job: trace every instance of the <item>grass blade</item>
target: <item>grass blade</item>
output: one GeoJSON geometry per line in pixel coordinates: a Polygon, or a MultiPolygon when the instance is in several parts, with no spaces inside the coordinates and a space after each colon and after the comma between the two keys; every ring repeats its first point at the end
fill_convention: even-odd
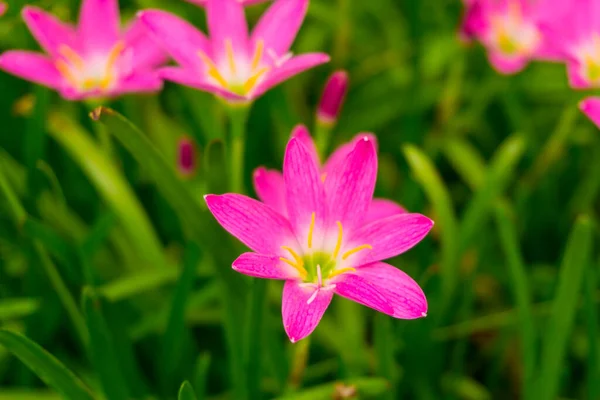
{"type": "Polygon", "coordinates": [[[201,400],[205,398],[207,394],[206,392],[207,390],[206,388],[208,380],[208,372],[210,365],[211,359],[209,353],[203,353],[198,357],[195,368],[194,379],[196,387],[196,393],[199,400],[201,400]]]}
{"type": "Polygon", "coordinates": [[[388,381],[382,378],[357,378],[342,382],[328,383],[277,398],[276,400],[326,400],[342,398],[377,398],[388,390],[390,385],[388,381]]]}
{"type": "Polygon", "coordinates": [[[35,313],[40,309],[40,300],[31,298],[13,298],[11,299],[4,299],[0,300],[0,321],[19,319],[26,317],[35,313]]]}
{"type": "Polygon", "coordinates": [[[0,343],[32,370],[40,379],[59,393],[66,399],[71,400],[94,400],[94,396],[79,378],[78,378],[57,359],[38,345],[20,334],[5,330],[0,330],[0,343]]]}
{"type": "Polygon", "coordinates": [[[595,302],[594,295],[597,285],[597,278],[596,273],[593,268],[588,268],[584,291],[585,306],[587,317],[587,326],[589,347],[588,352],[587,375],[587,399],[594,399],[600,398],[600,381],[598,378],[600,375],[600,368],[599,361],[600,353],[598,347],[598,329],[599,323],[598,308],[595,302]]]}
{"type": "Polygon", "coordinates": [[[178,395],[178,400],[197,400],[197,398],[193,389],[191,385],[188,381],[184,381],[180,388],[178,395]]]}

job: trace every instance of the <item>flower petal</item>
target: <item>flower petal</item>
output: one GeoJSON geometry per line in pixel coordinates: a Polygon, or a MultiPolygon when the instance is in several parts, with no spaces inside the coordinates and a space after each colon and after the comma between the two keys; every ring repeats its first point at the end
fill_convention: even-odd
{"type": "Polygon", "coordinates": [[[298,271],[289,265],[281,261],[279,256],[264,255],[255,253],[244,253],[237,258],[233,263],[232,268],[236,271],[249,276],[268,279],[281,279],[285,280],[294,279],[299,279],[300,276],[298,271]]]}
{"type": "Polygon", "coordinates": [[[373,199],[370,206],[366,216],[365,221],[371,222],[391,216],[401,214],[408,213],[403,207],[396,203],[390,200],[384,199],[373,199]]]}
{"type": "Polygon", "coordinates": [[[124,40],[127,50],[125,51],[131,51],[132,70],[149,69],[164,64],[168,60],[168,56],[165,50],[157,44],[156,40],[150,34],[146,25],[138,18],[133,21],[124,34],[124,40]]]}
{"type": "Polygon", "coordinates": [[[265,80],[259,84],[255,90],[251,94],[251,98],[258,98],[268,90],[288,79],[309,69],[329,61],[330,57],[328,55],[321,53],[308,53],[290,59],[281,66],[276,68],[266,75],[265,80]]]}
{"type": "Polygon", "coordinates": [[[148,29],[154,40],[180,64],[184,67],[187,67],[194,71],[203,71],[205,68],[198,53],[201,51],[210,56],[210,43],[205,35],[188,22],[175,15],[159,10],[146,10],[138,13],[138,17],[148,29]]]}
{"type": "Polygon", "coordinates": [[[582,68],[578,62],[574,62],[570,61],[572,62],[567,62],[567,72],[568,76],[569,86],[575,89],[588,89],[593,86],[586,77],[583,76],[581,72],[582,68]]]}
{"type": "Polygon", "coordinates": [[[70,26],[62,22],[52,15],[34,6],[27,6],[23,8],[22,15],[25,23],[31,32],[44,51],[55,57],[59,55],[59,46],[65,45],[75,49],[78,47],[75,30],[70,26]]]}
{"type": "Polygon", "coordinates": [[[347,273],[340,275],[332,281],[336,286],[334,290],[336,294],[340,295],[356,302],[389,315],[394,315],[394,308],[390,304],[383,293],[379,291],[377,287],[364,278],[353,273],[347,273]]]}
{"type": "Polygon", "coordinates": [[[236,55],[241,53],[243,57],[248,57],[248,28],[243,5],[237,0],[208,0],[206,4],[206,9],[208,29],[213,47],[213,54],[216,59],[227,60],[227,42],[231,42],[232,50],[236,55]]]}
{"type": "Polygon", "coordinates": [[[56,90],[60,88],[63,82],[63,79],[51,59],[41,54],[27,51],[14,50],[16,51],[8,51],[0,55],[0,69],[25,79],[51,88],[56,90]]]}
{"type": "Polygon", "coordinates": [[[135,73],[120,82],[118,86],[115,94],[128,93],[155,92],[162,89],[162,81],[157,73],[153,72],[143,72],[141,73],[135,73]]]}
{"type": "Polygon", "coordinates": [[[287,220],[268,206],[258,201],[242,195],[234,194],[226,194],[224,195],[206,195],[205,200],[209,209],[220,224],[230,233],[255,252],[263,254],[277,255],[281,253],[281,246],[285,245],[297,248],[295,237],[287,220]]]}
{"type": "Polygon", "coordinates": [[[581,102],[579,106],[582,112],[583,112],[600,128],[600,97],[588,97],[581,102]]]}
{"type": "Polygon", "coordinates": [[[420,318],[426,316],[428,307],[426,298],[420,286],[408,275],[394,266],[384,263],[379,262],[357,268],[355,274],[364,279],[370,284],[376,288],[378,292],[382,294],[393,308],[393,315],[395,318],[408,319],[420,318]]]}
{"type": "Polygon", "coordinates": [[[252,35],[252,42],[254,46],[261,40],[264,41],[264,45],[268,52],[272,52],[279,57],[287,53],[293,43],[306,15],[309,3],[309,0],[287,0],[283,1],[276,1],[263,15],[254,29],[252,35]]]}
{"type": "Polygon", "coordinates": [[[78,27],[78,31],[82,45],[88,53],[104,51],[108,51],[113,48],[120,36],[120,18],[118,0],[83,0],[81,7],[78,27]]]}
{"type": "Polygon", "coordinates": [[[333,152],[327,160],[323,168],[323,172],[328,175],[331,171],[339,166],[351,152],[354,148],[356,144],[366,136],[374,145],[377,151],[378,144],[377,139],[375,135],[371,133],[360,133],[354,137],[351,141],[340,146],[333,152]]]}
{"type": "Polygon", "coordinates": [[[259,199],[266,204],[270,206],[282,215],[287,216],[287,209],[285,199],[285,189],[283,175],[281,172],[274,170],[269,170],[263,167],[260,167],[255,170],[253,177],[255,190],[259,199]]]}
{"type": "Polygon", "coordinates": [[[366,135],[357,142],[353,150],[338,167],[330,171],[325,180],[325,186],[330,215],[330,224],[340,221],[345,229],[349,232],[364,220],[372,200],[377,174],[377,157],[374,145],[366,135]]]}
{"type": "Polygon", "coordinates": [[[372,245],[371,251],[362,251],[353,256],[352,262],[356,265],[360,265],[390,258],[398,255],[410,249],[420,242],[427,234],[433,226],[433,221],[423,215],[414,213],[410,214],[406,213],[389,217],[372,222],[352,232],[346,247],[350,248],[366,244],[372,245]]]}
{"type": "Polygon", "coordinates": [[[159,76],[163,79],[171,81],[203,91],[208,92],[232,102],[244,101],[246,98],[201,79],[201,75],[186,68],[170,67],[165,67],[158,70],[159,76]]]}
{"type": "Polygon", "coordinates": [[[332,290],[320,290],[314,299],[308,304],[310,299],[314,294],[315,289],[310,287],[300,287],[300,282],[290,280],[285,283],[282,296],[282,313],[284,328],[288,336],[293,343],[304,338],[313,332],[320,321],[324,313],[332,300],[333,294],[332,290]]]}
{"type": "Polygon", "coordinates": [[[320,162],[316,146],[314,141],[312,138],[308,129],[305,125],[300,124],[293,128],[291,135],[291,138],[295,138],[299,140],[306,148],[309,152],[315,161],[316,165],[320,165],[320,162]]]}
{"type": "MultiPolygon", "coordinates": [[[[326,218],[326,211],[325,194],[318,167],[308,149],[297,138],[292,138],[287,145],[284,161],[283,171],[287,209],[290,222],[298,238],[304,246],[304,240],[309,237],[309,233],[313,212],[315,216],[315,224],[312,229],[316,235],[311,239],[318,244],[321,240],[322,228],[326,218]]],[[[311,243],[307,242],[307,248],[311,248],[311,243]]]]}
{"type": "Polygon", "coordinates": [[[528,58],[521,56],[512,56],[508,57],[498,52],[492,51],[488,54],[490,62],[495,69],[499,72],[507,75],[516,73],[522,70],[528,64],[529,60],[528,58]]]}

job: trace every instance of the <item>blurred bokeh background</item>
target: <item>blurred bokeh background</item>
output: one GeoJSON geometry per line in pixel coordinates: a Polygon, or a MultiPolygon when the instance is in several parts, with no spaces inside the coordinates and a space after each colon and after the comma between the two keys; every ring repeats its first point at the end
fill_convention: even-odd
{"type": "MultiPolygon", "coordinates": [[[[376,193],[432,218],[437,224],[423,243],[390,262],[419,281],[429,300],[429,317],[412,321],[396,320],[337,297],[307,345],[289,343],[281,322],[281,282],[269,282],[258,320],[249,320],[253,280],[233,273],[229,265],[243,249],[204,213],[199,220],[185,220],[186,207],[158,181],[152,160],[139,158],[113,140],[113,155],[103,154],[104,127],[87,116],[99,104],[67,102],[51,91],[0,72],[0,166],[4,188],[0,200],[0,327],[21,333],[47,350],[85,382],[100,399],[174,399],[183,380],[189,380],[200,399],[334,399],[349,398],[400,399],[600,399],[597,222],[600,185],[600,136],[597,128],[576,107],[585,94],[569,89],[563,65],[536,62],[515,76],[502,76],[489,67],[483,47],[461,43],[457,34],[464,6],[459,0],[312,0],[307,18],[293,47],[295,52],[324,51],[332,55],[331,63],[310,71],[267,93],[254,104],[249,118],[245,175],[247,191],[252,194],[251,170],[261,165],[281,169],[284,146],[294,125],[304,123],[312,128],[320,93],[329,74],[340,67],[349,71],[351,89],[331,141],[332,149],[360,132],[375,132],[379,141],[379,177],[376,193]],[[159,255],[133,235],[138,230],[159,241],[159,255]],[[138,201],[149,224],[140,227],[128,211],[138,201]],[[189,230],[201,230],[208,241],[190,240],[189,230]],[[150,264],[163,257],[166,269],[150,264]]],[[[199,205],[204,193],[224,191],[222,153],[227,123],[223,106],[210,95],[169,83],[158,96],[126,96],[103,104],[120,112],[144,133],[172,166],[177,179],[199,205]],[[190,176],[176,175],[177,145],[183,137],[196,142],[197,170],[190,176]]],[[[20,18],[21,7],[35,4],[69,22],[77,19],[79,0],[8,0],[8,11],[0,20],[0,50],[38,47],[20,18]]],[[[0,345],[0,399],[61,399],[8,350],[0,345]]],[[[204,10],[179,0],[120,0],[124,21],[143,8],[160,8],[174,12],[204,29],[204,10]]],[[[248,8],[249,19],[256,21],[267,4],[248,8]]]]}

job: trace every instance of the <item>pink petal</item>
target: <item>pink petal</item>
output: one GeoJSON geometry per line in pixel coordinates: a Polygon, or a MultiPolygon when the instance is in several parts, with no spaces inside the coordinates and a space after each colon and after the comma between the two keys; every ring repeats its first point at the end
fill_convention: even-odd
{"type": "Polygon", "coordinates": [[[237,0],[208,0],[206,4],[207,22],[213,49],[213,55],[218,59],[227,60],[227,52],[226,42],[230,41],[234,54],[240,54],[244,57],[248,57],[248,47],[249,43],[248,32],[248,28],[243,5],[237,0]]]}
{"type": "Polygon", "coordinates": [[[6,3],[0,1],[0,18],[5,13],[8,7],[6,3]]]}
{"type": "Polygon", "coordinates": [[[371,203],[366,216],[365,221],[370,222],[396,215],[401,214],[408,213],[403,207],[396,203],[390,200],[384,199],[373,199],[371,203]]]}
{"type": "Polygon", "coordinates": [[[490,62],[495,69],[499,72],[503,74],[513,74],[518,72],[522,70],[528,63],[530,59],[520,56],[512,56],[508,57],[500,53],[492,51],[488,54],[490,62]]]}
{"type": "Polygon", "coordinates": [[[579,106],[582,112],[583,112],[600,128],[600,97],[588,97],[581,102],[579,106]]]}
{"type": "Polygon", "coordinates": [[[283,177],[281,172],[260,167],[256,169],[253,176],[254,180],[254,187],[258,197],[261,201],[270,206],[282,215],[287,216],[287,209],[285,201],[285,189],[283,177]]]}
{"type": "Polygon", "coordinates": [[[378,262],[358,268],[354,274],[362,278],[378,290],[377,291],[383,295],[388,303],[393,309],[393,315],[395,318],[408,319],[420,318],[426,316],[428,307],[426,298],[420,286],[408,275],[395,267],[385,263],[378,262]]]}
{"type": "Polygon", "coordinates": [[[314,141],[312,138],[308,129],[305,125],[300,124],[293,128],[291,135],[291,138],[295,138],[299,140],[306,148],[310,153],[314,160],[317,165],[320,165],[320,162],[316,146],[314,141]]]}
{"type": "Polygon", "coordinates": [[[89,54],[95,52],[110,51],[119,39],[120,35],[120,21],[118,0],[83,0],[81,7],[78,27],[78,31],[82,44],[89,54]]]}
{"type": "Polygon", "coordinates": [[[333,296],[333,291],[329,290],[320,290],[314,299],[308,304],[309,301],[314,294],[315,289],[310,287],[301,287],[298,281],[289,280],[285,283],[282,296],[282,312],[284,328],[288,336],[293,343],[304,338],[313,332],[320,321],[331,301],[333,296]]]}
{"type": "Polygon", "coordinates": [[[162,90],[162,81],[157,73],[153,72],[134,73],[120,82],[115,94],[128,93],[156,92],[162,90]]]}
{"type": "Polygon", "coordinates": [[[151,35],[146,25],[138,18],[132,22],[126,31],[124,37],[124,41],[128,51],[131,51],[132,70],[149,69],[159,66],[167,62],[168,58],[166,51],[162,49],[151,35]]]}
{"type": "Polygon", "coordinates": [[[589,89],[593,86],[586,77],[582,76],[581,72],[581,67],[579,63],[575,62],[567,62],[567,71],[569,83],[569,86],[575,89],[589,89]]]}
{"type": "MultiPolygon", "coordinates": [[[[315,232],[320,232],[326,217],[325,194],[318,167],[309,151],[298,139],[292,138],[288,143],[284,159],[283,173],[286,193],[285,194],[288,213],[290,221],[298,238],[307,239],[313,213],[315,214],[315,232]]],[[[321,237],[313,237],[314,242],[318,243],[321,237]]]]}
{"type": "Polygon", "coordinates": [[[199,53],[201,51],[210,56],[210,43],[205,35],[188,22],[172,14],[158,10],[147,10],[138,13],[138,17],[148,29],[153,39],[181,65],[199,73],[205,69],[204,65],[201,60],[199,53]]]}
{"type": "Polygon", "coordinates": [[[159,76],[163,79],[171,81],[203,91],[208,92],[225,99],[226,100],[234,102],[244,101],[245,98],[226,89],[224,89],[209,82],[202,80],[202,74],[187,68],[169,67],[158,69],[159,76]]]}
{"type": "Polygon", "coordinates": [[[344,247],[351,248],[366,244],[372,245],[372,250],[358,252],[353,261],[355,265],[360,265],[390,258],[405,252],[420,242],[427,234],[433,226],[433,221],[426,217],[420,214],[400,214],[375,221],[352,232],[348,244],[344,247]]]}
{"type": "MultiPolygon", "coordinates": [[[[257,4],[268,1],[269,0],[239,0],[241,4],[246,5],[252,5],[257,4]]],[[[188,2],[199,5],[200,6],[204,6],[207,4],[208,0],[187,0],[188,2]]]]}
{"type": "Polygon", "coordinates": [[[276,255],[281,253],[281,246],[287,245],[293,248],[298,248],[295,237],[287,220],[268,206],[258,201],[242,195],[234,194],[227,194],[223,195],[206,195],[205,200],[211,212],[224,229],[234,236],[251,249],[258,253],[276,255]]]}
{"type": "Polygon", "coordinates": [[[377,174],[377,157],[375,147],[368,137],[364,136],[362,140],[358,141],[353,150],[338,167],[329,172],[325,180],[325,187],[328,198],[330,223],[334,225],[336,221],[341,222],[345,230],[350,231],[364,220],[372,200],[377,174]]]}
{"type": "Polygon", "coordinates": [[[394,315],[394,308],[390,304],[383,293],[379,291],[377,287],[364,278],[353,273],[346,273],[333,280],[336,286],[334,290],[336,294],[340,295],[361,304],[386,314],[390,315],[394,315]]]}
{"type": "Polygon", "coordinates": [[[63,82],[63,79],[51,59],[41,54],[27,51],[8,51],[0,55],[0,69],[25,79],[51,88],[56,90],[60,88],[63,82]]]}
{"type": "Polygon", "coordinates": [[[305,18],[309,4],[309,0],[287,0],[283,1],[276,1],[263,15],[254,29],[252,35],[252,42],[255,47],[258,41],[263,40],[266,49],[280,57],[286,54],[289,50],[305,18]]]}
{"type": "Polygon", "coordinates": [[[327,55],[322,53],[310,53],[291,58],[280,67],[276,68],[266,75],[266,79],[261,83],[259,85],[251,95],[252,98],[258,98],[268,90],[276,86],[282,82],[289,79],[294,76],[321,64],[328,62],[331,58],[327,55]]]}
{"type": "Polygon", "coordinates": [[[36,7],[30,6],[23,7],[22,15],[26,25],[42,48],[49,54],[55,57],[59,56],[59,47],[63,44],[75,49],[78,48],[75,31],[71,26],[63,23],[55,17],[36,7]]]}
{"type": "Polygon", "coordinates": [[[253,253],[244,253],[237,258],[233,263],[232,268],[236,271],[249,276],[268,279],[280,279],[284,280],[295,279],[299,279],[299,274],[297,270],[284,262],[282,262],[278,256],[272,256],[253,253]]]}
{"type": "Polygon", "coordinates": [[[366,136],[374,145],[377,150],[378,145],[376,135],[369,133],[360,133],[354,137],[351,141],[340,146],[333,152],[327,160],[323,169],[324,173],[327,175],[341,164],[354,148],[356,144],[366,136]]]}

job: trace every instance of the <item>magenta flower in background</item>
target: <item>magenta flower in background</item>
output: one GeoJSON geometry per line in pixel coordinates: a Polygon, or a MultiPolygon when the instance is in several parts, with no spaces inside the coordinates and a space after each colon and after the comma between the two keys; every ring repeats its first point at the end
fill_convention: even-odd
{"type": "MultiPolygon", "coordinates": [[[[370,134],[359,134],[352,141],[341,146],[333,152],[327,161],[322,165],[317,152],[315,144],[307,128],[303,125],[299,125],[292,131],[291,138],[300,141],[308,150],[313,162],[318,168],[320,175],[323,181],[339,166],[353,149],[358,142],[366,137],[370,140],[373,146],[377,147],[377,140],[375,136],[370,134]]],[[[259,167],[254,172],[253,178],[255,191],[260,200],[271,207],[284,216],[288,216],[285,196],[285,187],[283,174],[279,171],[275,170],[270,170],[263,167],[259,167]]],[[[372,221],[394,215],[406,213],[407,211],[401,206],[391,200],[374,198],[371,202],[365,217],[365,221],[372,221]]]]}
{"type": "Polygon", "coordinates": [[[585,113],[592,121],[596,126],[600,127],[600,97],[588,97],[581,102],[579,106],[580,106],[581,111],[585,113]]]}
{"type": "Polygon", "coordinates": [[[184,137],[179,140],[177,148],[177,164],[179,172],[182,176],[187,177],[193,175],[196,170],[197,166],[197,154],[195,146],[193,140],[188,137],[184,137]]]}
{"type": "MultiPolygon", "coordinates": [[[[239,2],[244,5],[252,5],[266,2],[267,0],[236,0],[239,2]]],[[[200,6],[205,6],[209,0],[187,0],[188,2],[199,5],[200,6]]]]}
{"type": "Polygon", "coordinates": [[[0,2],[0,16],[4,15],[8,7],[7,4],[1,1],[0,2]]]}
{"type": "Polygon", "coordinates": [[[289,141],[285,155],[283,173],[285,215],[268,205],[239,194],[209,195],[205,197],[209,209],[224,228],[254,251],[242,254],[232,265],[236,271],[254,277],[285,280],[282,302],[283,325],[292,343],[310,334],[316,327],[335,294],[342,296],[397,318],[412,319],[426,316],[427,302],[422,290],[414,280],[398,269],[379,261],[401,254],[419,243],[431,229],[433,222],[423,215],[403,213],[369,221],[366,215],[371,205],[377,172],[377,155],[371,136],[364,134],[342,160],[323,177],[312,150],[295,137],[289,141]]]}
{"type": "Polygon", "coordinates": [[[243,6],[238,0],[208,0],[206,6],[209,38],[187,22],[174,15],[158,10],[141,11],[139,16],[156,38],[178,63],[179,67],[166,67],[160,72],[163,78],[188,86],[215,94],[229,101],[238,102],[252,101],[273,87],[297,74],[328,61],[330,57],[321,53],[313,53],[294,56],[289,50],[302,24],[308,8],[308,0],[277,0],[264,14],[255,27],[251,35],[249,34],[243,6]]]}
{"type": "Polygon", "coordinates": [[[541,28],[542,25],[553,25],[557,19],[557,14],[564,6],[554,7],[554,3],[560,0],[467,0],[465,4],[465,16],[460,32],[461,37],[465,39],[478,39],[487,49],[489,59],[494,68],[502,73],[508,74],[517,72],[524,68],[529,61],[536,59],[551,61],[560,61],[560,55],[557,50],[548,43],[541,28]]]}
{"type": "Polygon", "coordinates": [[[337,121],[347,93],[349,80],[348,73],[345,71],[341,70],[333,73],[327,82],[322,95],[317,111],[317,120],[321,123],[328,125],[332,125],[337,121]]]}
{"type": "Polygon", "coordinates": [[[0,69],[23,78],[56,90],[65,98],[73,100],[97,97],[110,97],[131,92],[153,92],[161,89],[162,83],[155,68],[166,61],[165,55],[148,36],[140,23],[134,22],[126,31],[121,31],[118,4],[117,0],[83,0],[78,25],[75,27],[65,24],[38,8],[29,6],[23,9],[23,17],[29,29],[46,54],[20,50],[7,51],[0,56],[0,69]]]}

